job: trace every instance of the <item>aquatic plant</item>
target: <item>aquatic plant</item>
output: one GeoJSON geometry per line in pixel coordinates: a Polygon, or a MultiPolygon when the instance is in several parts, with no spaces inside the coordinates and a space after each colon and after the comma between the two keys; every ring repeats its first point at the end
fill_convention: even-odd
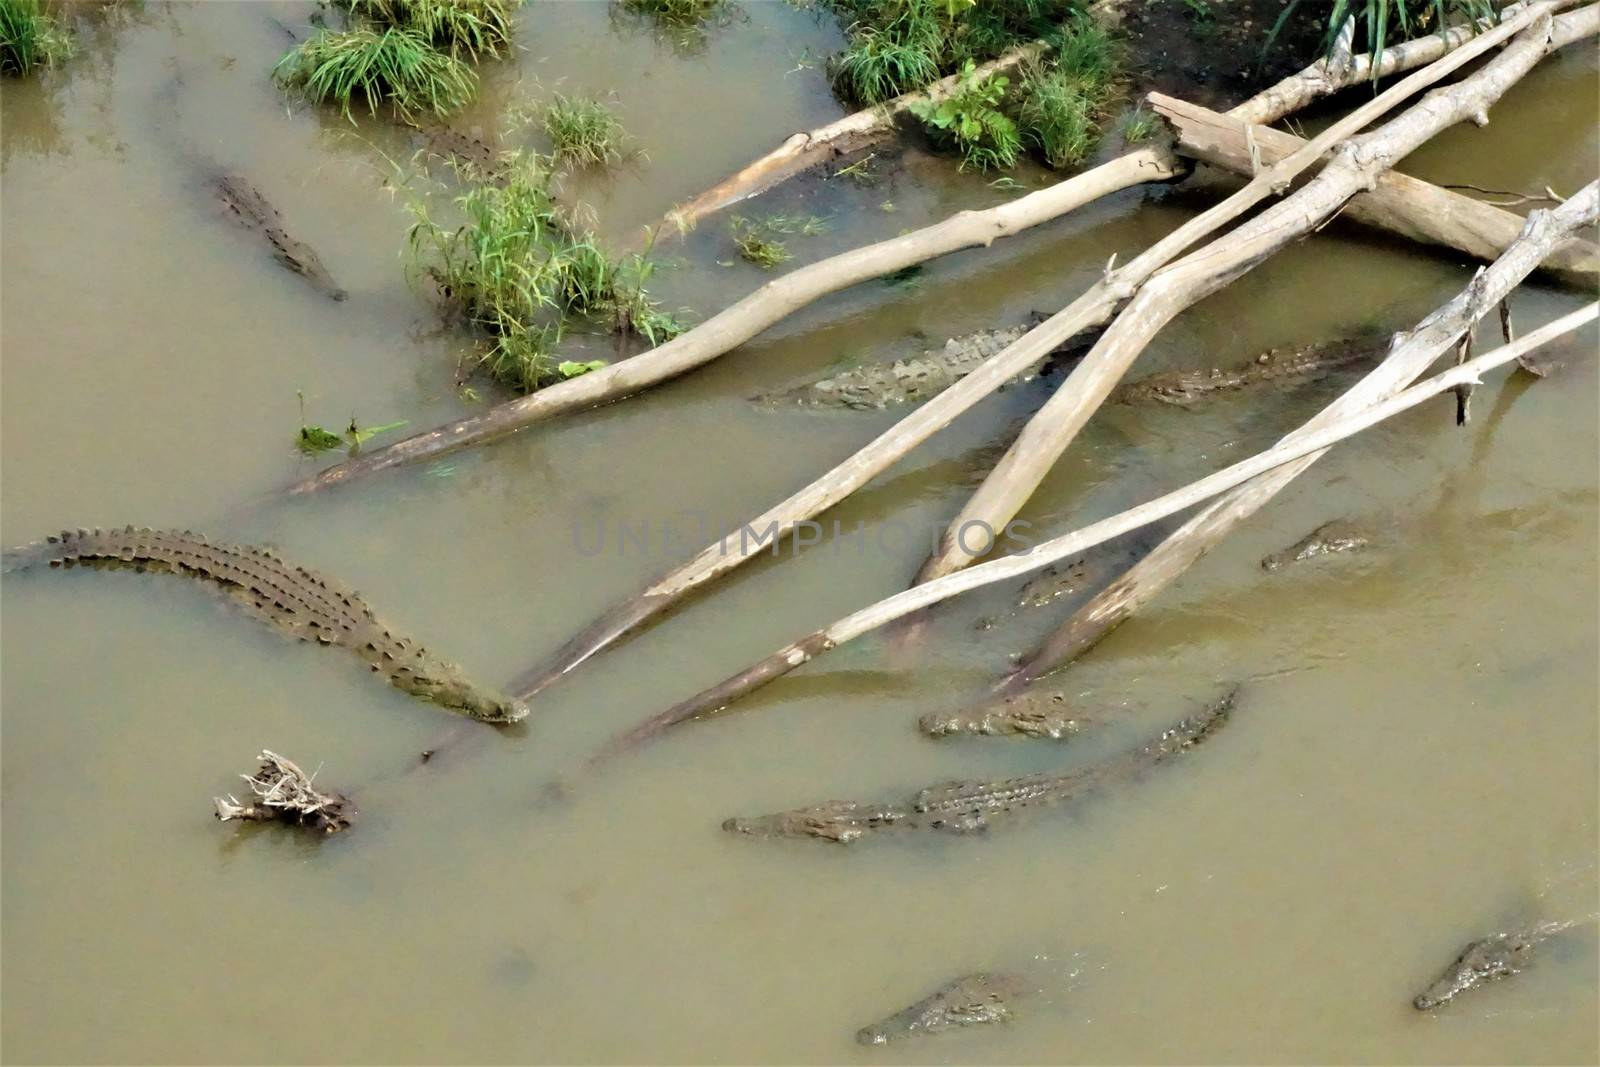
{"type": "Polygon", "coordinates": [[[725,0],[622,0],[622,6],[627,10],[652,17],[666,24],[678,26],[692,26],[700,23],[715,13],[724,6],[725,0]]]}
{"type": "Polygon", "coordinates": [[[478,80],[472,68],[453,55],[437,50],[430,41],[415,31],[390,27],[381,31],[362,27],[341,31],[321,31],[286,54],[274,69],[274,77],[283,85],[298,91],[314,103],[335,103],[350,118],[352,101],[359,97],[374,114],[382,100],[390,100],[404,116],[425,111],[439,117],[459,109],[473,98],[478,80]]]}
{"type": "Polygon", "coordinates": [[[647,284],[659,265],[651,256],[656,234],[652,233],[644,250],[631,253],[615,264],[611,270],[608,292],[603,303],[603,311],[609,315],[613,326],[618,332],[631,332],[656,346],[682,334],[688,328],[683,320],[683,312],[666,313],[648,293],[647,284]]]}
{"type": "Polygon", "coordinates": [[[974,61],[968,59],[962,71],[962,80],[955,91],[941,101],[917,101],[909,109],[933,131],[953,141],[963,158],[962,168],[970,165],[982,170],[1007,168],[1015,164],[1022,147],[1021,135],[1015,122],[998,109],[1010,79],[999,75],[981,76],[976,73],[974,61]]]}
{"type": "Polygon", "coordinates": [[[390,27],[412,31],[436,46],[457,55],[499,55],[511,42],[513,14],[523,0],[338,0],[356,18],[377,27],[390,27]]]}
{"type": "Polygon", "coordinates": [[[589,166],[620,161],[622,157],[620,146],[624,136],[623,127],[608,107],[596,100],[583,97],[567,97],[557,93],[545,112],[544,128],[551,141],[556,159],[578,166],[589,166]]]}
{"type": "Polygon", "coordinates": [[[764,217],[760,223],[768,232],[810,237],[819,235],[827,231],[829,219],[815,214],[799,214],[773,213],[764,217]]]}
{"type": "Polygon", "coordinates": [[[735,216],[731,221],[733,240],[742,258],[765,269],[769,269],[794,257],[783,242],[773,237],[762,225],[741,216],[735,216]]]}
{"type": "Polygon", "coordinates": [[[41,0],[0,0],[0,73],[27,76],[37,67],[55,64],[71,56],[74,46],[71,34],[46,12],[41,0]]]}

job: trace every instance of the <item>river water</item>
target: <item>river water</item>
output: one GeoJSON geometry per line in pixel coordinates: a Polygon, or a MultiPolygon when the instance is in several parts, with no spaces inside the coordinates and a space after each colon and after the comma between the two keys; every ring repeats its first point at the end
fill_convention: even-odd
{"type": "MultiPolygon", "coordinates": [[[[1470,940],[1519,921],[1583,917],[1597,898],[1596,364],[1581,357],[1544,382],[1493,375],[1459,430],[1444,399],[1343,445],[1147,610],[1057,681],[1106,727],[1070,745],[921,739],[914,717],[972,695],[1063,615],[1054,607],[973,629],[1016,595],[1004,586],[946,605],[914,650],[868,639],[589,777],[570,776],[602,739],[817,625],[900,587],[1050,379],[1002,391],[834,513],[847,536],[753,565],[539,698],[531,721],[411,769],[450,718],[373,681],[342,653],[288,643],[190,581],[120,572],[19,574],[3,587],[3,1054],[13,1062],[1595,1062],[1599,957],[1593,923],[1560,938],[1529,972],[1423,1016],[1408,1001],[1470,940]],[[1078,809],[980,837],[882,839],[851,848],[726,836],[719,821],[836,798],[891,799],[930,782],[1082,765],[1156,732],[1233,680],[1244,682],[1232,724],[1193,755],[1078,809]],[[268,746],[355,793],[361,822],[329,841],[215,823],[208,807],[268,746]],[[853,1033],[959,973],[1020,969],[1042,990],[1014,1024],[870,1050],[853,1033]],[[1374,527],[1372,551],[1265,574],[1257,560],[1336,515],[1374,527]]],[[[937,261],[903,285],[867,284],[821,301],[701,372],[622,403],[321,497],[285,503],[273,490],[317,468],[292,448],[302,391],[309,422],[431,425],[499,399],[492,385],[457,390],[457,365],[470,348],[405,281],[403,178],[417,144],[391,124],[290,107],[266,76],[314,5],[148,3],[81,19],[81,54],[56,73],[3,87],[2,540],[13,545],[65,526],[138,523],[263,544],[351,583],[387,618],[493,684],[521,673],[596,614],[699,547],[701,535],[762,510],[883,430],[896,415],[765,410],[747,400],[849,358],[884,361],[1066,303],[1118,252],[1123,260],[1185,218],[1197,201],[1135,189],[1014,239],[937,261]],[[258,239],[222,218],[204,180],[220,166],[248,174],[351,294],[334,304],[276,265],[258,239]]],[[[598,3],[534,3],[520,17],[518,57],[493,65],[464,129],[555,91],[609,93],[644,156],[567,188],[616,240],[787,136],[838,116],[818,64],[841,40],[832,21],[780,3],[745,3],[701,41],[666,38],[598,3]]],[[[1182,316],[1141,360],[1140,371],[1233,362],[1270,346],[1411,323],[1465,284],[1472,266],[1333,225],[1182,316]]],[[[1046,532],[1081,524],[1256,450],[1324,405],[1349,378],[1185,409],[1123,406],[1098,415],[1022,516],[1046,532]]],[[[1453,129],[1406,163],[1413,175],[1495,188],[1576,190],[1596,170],[1597,66],[1591,46],[1556,55],[1507,96],[1487,129],[1453,129]]],[[[749,209],[829,215],[827,234],[790,239],[799,263],[1016,194],[911,149],[872,187],[802,180],[749,209]]],[[[763,282],[716,219],[671,249],[662,295],[706,316],[763,282]]],[[[1523,329],[1573,308],[1582,297],[1533,280],[1514,297],[1523,329]]],[[[1592,329],[1564,348],[1592,354],[1592,329]]]]}

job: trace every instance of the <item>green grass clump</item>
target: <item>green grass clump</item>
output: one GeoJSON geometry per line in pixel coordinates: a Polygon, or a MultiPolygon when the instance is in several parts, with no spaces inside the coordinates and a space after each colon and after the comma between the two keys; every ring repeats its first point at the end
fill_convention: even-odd
{"type": "Polygon", "coordinates": [[[286,54],[273,71],[282,85],[296,89],[313,102],[337,104],[349,118],[353,101],[360,97],[374,114],[381,100],[390,100],[404,116],[424,111],[441,117],[464,106],[475,94],[478,79],[473,69],[455,56],[440,51],[417,32],[390,27],[381,31],[361,27],[343,31],[322,31],[286,54]]]}
{"type": "Polygon", "coordinates": [[[623,7],[630,11],[649,16],[669,25],[682,26],[697,25],[715,13],[723,6],[724,0],[622,0],[623,7]]]}
{"type": "Polygon", "coordinates": [[[956,91],[940,102],[920,101],[912,105],[910,110],[927,125],[936,137],[951,140],[963,158],[962,167],[970,165],[982,170],[1010,168],[1016,162],[1022,148],[1022,136],[1015,122],[999,110],[1009,79],[998,75],[981,77],[975,72],[973,60],[968,59],[962,73],[962,79],[956,91]]]}
{"type": "Polygon", "coordinates": [[[568,98],[558,93],[545,112],[544,128],[551,141],[556,159],[578,166],[589,166],[620,161],[622,157],[620,146],[625,134],[622,125],[605,105],[596,100],[580,97],[568,98]]]}
{"type": "Polygon", "coordinates": [[[1121,132],[1124,141],[1129,144],[1138,144],[1152,139],[1157,131],[1158,125],[1155,115],[1140,106],[1127,113],[1122,120],[1121,132]]]}
{"type": "Polygon", "coordinates": [[[25,76],[38,67],[51,65],[69,58],[74,50],[71,34],[46,12],[40,0],[0,0],[0,72],[25,76]]]}
{"type": "Polygon", "coordinates": [[[846,23],[850,45],[845,53],[831,61],[835,90],[847,100],[861,104],[874,103],[919,88],[940,77],[960,71],[969,60],[979,64],[1028,41],[1045,36],[1078,8],[1077,0],[823,0],[846,23]]]}
{"type": "Polygon", "coordinates": [[[472,186],[453,201],[464,221],[453,229],[434,221],[424,200],[413,199],[409,205],[415,219],[407,237],[412,270],[431,277],[446,300],[491,339],[482,361],[490,375],[519,389],[533,390],[571,375],[562,371],[558,348],[568,329],[578,320],[599,321],[612,329],[634,333],[656,345],[683,330],[676,318],[661,311],[644,288],[654,266],[642,252],[614,263],[589,235],[575,235],[556,207],[550,188],[551,176],[541,157],[512,157],[502,182],[472,186]]]}
{"type": "Polygon", "coordinates": [[[1018,119],[1029,141],[1038,148],[1051,168],[1063,168],[1081,163],[1099,139],[1094,105],[1074,81],[1058,70],[1039,68],[1026,73],[1021,83],[1021,101],[1017,109],[1018,119]]]}
{"type": "Polygon", "coordinates": [[[878,103],[926,85],[940,76],[939,60],[944,47],[944,32],[936,13],[934,0],[908,0],[894,17],[879,21],[864,17],[852,23],[847,30],[851,46],[831,64],[834,87],[846,99],[862,104],[878,103]]]}
{"type": "Polygon", "coordinates": [[[354,18],[378,27],[390,27],[414,32],[435,46],[458,56],[498,55],[509,46],[512,34],[512,17],[523,0],[340,0],[354,18]]]}
{"type": "Polygon", "coordinates": [[[1098,141],[1100,123],[1114,91],[1119,64],[1118,47],[1108,32],[1089,17],[1070,19],[1051,37],[1052,49],[1048,63],[1032,66],[1022,77],[1016,114],[1025,138],[1038,149],[1052,168],[1063,168],[1081,163],[1098,141]]]}

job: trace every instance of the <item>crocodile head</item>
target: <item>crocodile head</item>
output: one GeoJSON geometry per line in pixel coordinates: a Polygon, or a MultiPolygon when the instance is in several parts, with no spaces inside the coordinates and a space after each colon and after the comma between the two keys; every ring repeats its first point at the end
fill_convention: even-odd
{"type": "Polygon", "coordinates": [[[881,1045],[907,1037],[969,1026],[1007,1022],[1015,1016],[1013,1001],[1031,992],[1020,977],[1008,974],[976,973],[958,978],[916,1003],[875,1024],[860,1029],[856,1036],[858,1042],[867,1045],[881,1045]]]}
{"type": "Polygon", "coordinates": [[[1417,1010],[1429,1010],[1443,1005],[1462,993],[1485,982],[1515,974],[1526,966],[1529,952],[1537,942],[1537,938],[1515,933],[1497,935],[1471,943],[1443,974],[1413,1000],[1417,1010]]]}
{"type": "Polygon", "coordinates": [[[894,825],[907,817],[907,812],[893,805],[832,801],[810,807],[770,815],[726,819],[721,826],[727,832],[751,836],[814,837],[844,844],[852,843],[871,831],[894,825]]]}
{"type": "Polygon", "coordinates": [[[458,667],[444,660],[430,660],[424,662],[418,661],[396,668],[391,676],[397,687],[447,708],[457,709],[480,721],[502,724],[514,723],[526,718],[529,710],[525,704],[479,688],[469,682],[458,667]]]}

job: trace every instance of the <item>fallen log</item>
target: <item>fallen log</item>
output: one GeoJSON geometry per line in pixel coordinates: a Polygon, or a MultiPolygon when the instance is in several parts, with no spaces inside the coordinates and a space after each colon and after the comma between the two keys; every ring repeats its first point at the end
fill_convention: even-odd
{"type": "MultiPolygon", "coordinates": [[[[1151,553],[1087,603],[1023,659],[993,689],[994,696],[1017,694],[1037,679],[1072,662],[1161,591],[1308,465],[1310,461],[1285,468],[1258,483],[1240,489],[1189,520],[1151,553]]],[[[1593,184],[1558,209],[1533,214],[1512,249],[1479,277],[1455,305],[1446,306],[1453,326],[1445,348],[1466,332],[1467,325],[1504,299],[1548,249],[1556,247],[1562,238],[1595,221],[1596,188],[1593,184]]],[[[1372,398],[1388,394],[1425,370],[1429,359],[1396,350],[1382,365],[1309,424],[1333,419],[1372,398]]],[[[1437,319],[1423,325],[1436,328],[1437,319]]]]}
{"type": "MultiPolygon", "coordinates": [[[[1486,262],[1500,255],[1521,230],[1524,219],[1512,212],[1391,170],[1379,178],[1373,190],[1360,193],[1347,203],[1340,216],[1420,243],[1445,247],[1486,262]]],[[[1304,142],[1295,136],[1165,97],[1155,109],[1176,131],[1175,151],[1181,156],[1217,166],[1250,177],[1261,164],[1270,164],[1297,150],[1304,142]]],[[[1552,252],[1541,268],[1562,283],[1589,291],[1600,278],[1600,246],[1577,237],[1552,252]]],[[[1567,24],[1600,27],[1600,9],[1590,8],[1573,14],[1567,24]]]]}
{"type": "MultiPolygon", "coordinates": [[[[1103,196],[1144,183],[1170,181],[1185,173],[1183,164],[1162,146],[1140,148],[1066,181],[985,212],[964,212],[929,227],[810,264],[772,281],[674,341],[626,361],[503,403],[484,413],[417,434],[365,455],[342,462],[288,488],[291,495],[315,492],[370,474],[491,441],[546,419],[607,403],[688,371],[727,353],[793,312],[833,292],[967,247],[986,246],[994,239],[1018,231],[1005,228],[1008,221],[1036,216],[1018,229],[1050,221],[1103,196]],[[951,237],[954,224],[967,220],[983,239],[964,242],[951,237]]],[[[1349,77],[1319,75],[1290,91],[1275,87],[1231,112],[1258,122],[1274,121],[1314,98],[1354,83],[1349,77]]],[[[1385,50],[1385,69],[1404,70],[1424,63],[1433,51],[1400,45],[1385,50]]],[[[1438,38],[1446,53],[1473,39],[1469,34],[1454,33],[1438,38]]],[[[1350,70],[1366,69],[1358,62],[1350,70]]]]}
{"type": "MultiPolygon", "coordinates": [[[[775,542],[799,523],[843,499],[990,392],[1035,363],[1079,331],[1106,323],[1118,304],[1130,298],[1173,258],[1286,186],[1336,144],[1402,100],[1491,49],[1531,21],[1534,12],[1527,11],[1469,43],[1443,61],[1414,74],[1273,165],[1264,169],[1243,189],[1179,227],[1121,269],[1112,270],[1069,305],[808,486],[702,550],[690,561],[654,582],[641,593],[604,614],[560,649],[551,659],[513,684],[518,700],[528,700],[692,591],[755,555],[770,537],[775,542]],[[751,534],[756,535],[754,552],[750,550],[751,534]]],[[[1071,390],[1095,358],[1093,350],[1061,386],[1057,398],[1071,390]]],[[[955,541],[970,528],[959,521],[949,528],[955,541]]],[[[987,527],[992,534],[1006,526],[1003,522],[987,527]]],[[[1104,381],[1106,391],[1116,382],[1113,377],[1104,381]]],[[[592,373],[567,384],[583,383],[592,373]]]]}
{"type": "MultiPolygon", "coordinates": [[[[1515,34],[1518,39],[1469,78],[1429,93],[1422,102],[1375,131],[1340,144],[1327,165],[1300,190],[1245,223],[1227,237],[1160,271],[1150,279],[1029,424],[947,529],[915,580],[928,581],[968,565],[989,546],[967,544],[963,534],[973,528],[1000,531],[1012,520],[1053,465],[1155,335],[1180,312],[1239,277],[1294,240],[1310,233],[1358,192],[1373,188],[1381,174],[1438,132],[1468,118],[1487,122],[1486,109],[1550,51],[1550,3],[1525,6],[1523,12],[1435,63],[1408,76],[1277,164],[1261,167],[1245,188],[1222,203],[1233,204],[1242,197],[1255,203],[1284,188],[1310,154],[1322,155],[1332,134],[1342,141],[1409,95],[1441,79],[1515,34]]],[[[1172,99],[1153,93],[1149,98],[1156,107],[1173,107],[1172,99]]]]}
{"type": "Polygon", "coordinates": [[[318,491],[364,475],[429,458],[515,432],[544,419],[606,403],[692,370],[736,348],[793,312],[829,294],[962,249],[980,247],[1055,219],[1102,196],[1151,181],[1170,180],[1184,173],[1183,165],[1162,149],[1153,149],[1125,156],[1053,186],[983,211],[964,211],[931,226],[809,264],[773,280],[685,334],[653,350],[496,406],[487,412],[421,433],[366,455],[347,460],[289,488],[296,495],[318,491]]]}
{"type": "MultiPolygon", "coordinates": [[[[1309,427],[1267,450],[1154,500],[1042,543],[1026,554],[1001,557],[909,589],[862,609],[781,648],[720,683],[652,717],[607,743],[589,762],[600,763],[684,722],[713,715],[738,699],[847,642],[956,595],[1000,581],[1014,578],[1186,509],[1261,476],[1327,450],[1333,444],[1465,383],[1476,382],[1484,372],[1512,361],[1534,346],[1600,318],[1600,303],[1593,303],[1519,339],[1315,429],[1309,427]]],[[[1439,344],[1425,322],[1408,345],[1434,345],[1430,362],[1453,343],[1449,337],[1439,344]]]]}
{"type": "MultiPolygon", "coordinates": [[[[794,175],[889,139],[895,135],[897,122],[916,103],[942,101],[958,91],[965,77],[958,72],[920,89],[844,117],[818,129],[792,135],[778,147],[686,203],[674,208],[653,231],[657,234],[685,233],[694,228],[701,219],[737,202],[758,195],[794,175]]],[[[974,69],[979,78],[1006,72],[1043,55],[1049,48],[1044,41],[1036,41],[1012,50],[974,69]]]]}

